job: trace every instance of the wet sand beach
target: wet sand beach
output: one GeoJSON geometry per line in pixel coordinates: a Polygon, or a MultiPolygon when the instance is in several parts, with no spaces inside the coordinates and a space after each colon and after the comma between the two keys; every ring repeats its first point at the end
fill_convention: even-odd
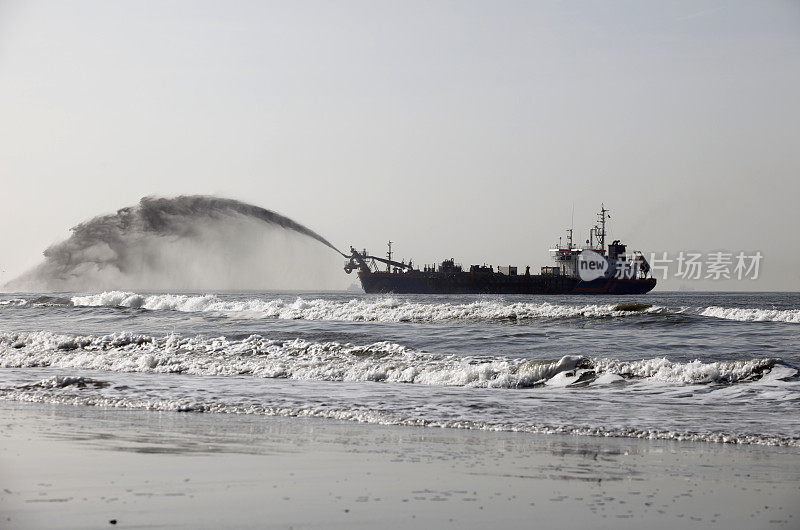
{"type": "Polygon", "coordinates": [[[800,451],[792,447],[739,446],[722,444],[372,425],[321,419],[141,411],[1,401],[2,427],[0,438],[0,526],[7,528],[408,528],[484,528],[491,525],[518,527],[554,523],[562,528],[797,528],[800,523],[800,451]]]}

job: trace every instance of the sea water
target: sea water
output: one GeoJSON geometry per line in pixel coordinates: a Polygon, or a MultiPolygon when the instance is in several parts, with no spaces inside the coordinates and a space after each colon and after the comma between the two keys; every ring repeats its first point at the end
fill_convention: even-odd
{"type": "Polygon", "coordinates": [[[800,446],[800,293],[654,293],[633,297],[580,296],[372,295],[357,293],[156,293],[115,291],[102,293],[0,294],[0,399],[189,413],[309,416],[381,424],[755,444],[800,446]]]}

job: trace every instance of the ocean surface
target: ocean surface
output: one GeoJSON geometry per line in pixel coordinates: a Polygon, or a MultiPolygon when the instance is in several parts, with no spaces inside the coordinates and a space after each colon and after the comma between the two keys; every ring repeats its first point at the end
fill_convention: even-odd
{"type": "Polygon", "coordinates": [[[367,295],[359,293],[114,293],[0,294],[0,399],[189,413],[311,416],[381,424],[683,440],[730,443],[800,446],[800,293],[651,293],[640,297],[367,295]]]}

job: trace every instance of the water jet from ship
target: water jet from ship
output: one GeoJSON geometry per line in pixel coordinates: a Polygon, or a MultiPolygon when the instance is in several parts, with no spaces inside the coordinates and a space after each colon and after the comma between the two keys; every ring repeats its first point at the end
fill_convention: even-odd
{"type": "Polygon", "coordinates": [[[73,227],[69,238],[46,249],[43,263],[3,286],[9,290],[56,291],[91,291],[112,289],[181,290],[204,289],[321,289],[342,287],[338,269],[329,251],[324,251],[320,244],[344,256],[337,248],[321,235],[289,218],[267,209],[235,200],[208,196],[181,196],[173,198],[144,197],[137,205],[121,209],[113,214],[99,216],[73,227]]]}

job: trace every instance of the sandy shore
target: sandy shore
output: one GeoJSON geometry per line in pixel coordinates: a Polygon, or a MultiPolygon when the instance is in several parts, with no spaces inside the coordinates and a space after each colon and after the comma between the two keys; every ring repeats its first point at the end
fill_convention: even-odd
{"type": "Polygon", "coordinates": [[[365,425],[314,419],[150,412],[0,401],[2,431],[0,435],[0,525],[4,528],[290,528],[485,528],[491,525],[513,527],[552,524],[560,528],[800,528],[800,453],[798,449],[487,432],[365,425]]]}

